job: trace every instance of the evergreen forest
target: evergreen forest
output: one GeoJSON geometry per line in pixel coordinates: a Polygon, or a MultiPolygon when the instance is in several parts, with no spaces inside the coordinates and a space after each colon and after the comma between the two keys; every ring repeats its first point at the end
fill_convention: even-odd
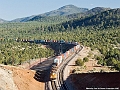
{"type": "Polygon", "coordinates": [[[112,66],[116,69],[120,71],[120,9],[111,9],[93,15],[79,16],[82,14],[71,14],[70,17],[76,17],[71,19],[64,16],[46,17],[39,19],[42,17],[37,17],[33,18],[34,20],[30,19],[32,20],[25,22],[12,22],[0,23],[0,63],[5,64],[15,65],[20,64],[31,59],[34,59],[39,58],[52,56],[54,53],[54,51],[48,48],[42,48],[40,44],[28,43],[20,42],[16,42],[16,39],[20,39],[37,40],[41,39],[44,40],[58,40],[73,41],[78,42],[83,45],[86,46],[91,47],[91,50],[97,49],[101,52],[101,56],[95,56],[98,61],[98,63],[104,66],[112,66]]]}

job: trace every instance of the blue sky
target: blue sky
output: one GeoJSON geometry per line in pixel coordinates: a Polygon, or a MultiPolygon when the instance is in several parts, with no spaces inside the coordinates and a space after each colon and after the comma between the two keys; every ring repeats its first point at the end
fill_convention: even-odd
{"type": "Polygon", "coordinates": [[[86,8],[90,9],[96,7],[105,7],[116,8],[120,8],[120,0],[0,0],[0,18],[7,20],[10,20],[23,17],[34,15],[40,14],[53,10],[57,9],[65,5],[73,4],[74,5],[82,8],[86,8]]]}

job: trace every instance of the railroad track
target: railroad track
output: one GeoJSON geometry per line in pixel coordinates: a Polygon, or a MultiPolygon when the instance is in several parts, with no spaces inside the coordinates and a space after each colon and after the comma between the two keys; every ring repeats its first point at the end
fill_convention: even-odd
{"type": "Polygon", "coordinates": [[[64,70],[67,65],[68,65],[69,61],[71,61],[76,55],[77,54],[82,50],[83,47],[82,46],[80,50],[79,48],[79,51],[76,52],[66,59],[60,66],[57,72],[57,78],[55,82],[54,80],[54,84],[52,80],[51,82],[52,90],[69,90],[69,89],[65,82],[63,78],[64,74],[64,70]]]}
{"type": "Polygon", "coordinates": [[[53,90],[58,90],[56,85],[55,81],[51,81],[51,85],[53,90]]]}

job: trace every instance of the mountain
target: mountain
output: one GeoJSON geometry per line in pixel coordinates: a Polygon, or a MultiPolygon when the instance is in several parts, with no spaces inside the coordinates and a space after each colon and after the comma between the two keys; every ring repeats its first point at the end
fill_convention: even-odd
{"type": "Polygon", "coordinates": [[[64,6],[56,10],[52,10],[54,11],[47,12],[43,14],[35,15],[28,17],[20,18],[10,21],[13,22],[20,22],[33,21],[38,21],[36,20],[41,21],[38,19],[44,18],[50,16],[63,16],[75,13],[82,13],[88,11],[88,9],[86,8],[80,8],[73,5],[68,5],[64,6]]]}
{"type": "Polygon", "coordinates": [[[22,18],[18,18],[11,21],[9,22],[26,22],[33,18],[34,16],[35,15],[27,17],[22,18]]]}
{"type": "Polygon", "coordinates": [[[89,10],[86,12],[84,13],[87,15],[94,15],[100,13],[104,11],[110,10],[111,8],[98,7],[94,7],[96,8],[93,8],[89,10]]]}
{"type": "Polygon", "coordinates": [[[50,23],[58,23],[71,20],[73,19],[77,19],[79,18],[88,16],[97,14],[104,11],[108,10],[111,8],[98,7],[92,8],[94,9],[89,10],[86,8],[80,8],[73,5],[67,5],[65,6],[64,6],[56,10],[55,10],[41,14],[37,15],[29,16],[30,17],[18,18],[17,19],[10,21],[13,22],[20,22],[35,21],[43,22],[47,23],[45,22],[50,23]]]}
{"type": "Polygon", "coordinates": [[[85,26],[85,27],[87,26],[91,26],[97,28],[95,27],[102,28],[116,27],[120,27],[120,8],[116,9],[111,9],[97,14],[87,17],[86,18],[73,20],[72,20],[61,24],[66,28],[68,28],[68,25],[70,27],[74,27],[75,28],[79,26],[79,27],[81,26],[85,26]]]}
{"type": "Polygon", "coordinates": [[[78,13],[72,14],[65,16],[71,19],[77,19],[82,17],[91,16],[102,12],[108,10],[110,10],[110,8],[98,7],[94,7],[96,8],[93,8],[87,11],[82,13],[78,13]]]}
{"type": "Polygon", "coordinates": [[[38,21],[44,23],[55,23],[55,24],[64,22],[65,21],[72,20],[70,19],[65,16],[42,16],[38,15],[40,16],[36,16],[29,20],[30,21],[38,21]]]}
{"type": "Polygon", "coordinates": [[[0,19],[0,23],[8,22],[6,20],[0,19]]]}
{"type": "Polygon", "coordinates": [[[51,11],[40,15],[43,16],[60,16],[67,15],[75,13],[82,13],[88,11],[88,9],[86,8],[80,8],[73,5],[68,5],[64,6],[56,10],[51,11]]]}
{"type": "Polygon", "coordinates": [[[53,23],[68,21],[73,19],[77,19],[83,17],[94,15],[99,13],[110,9],[111,8],[97,7],[96,7],[90,10],[83,8],[78,8],[74,6],[70,5],[66,5],[68,6],[64,6],[58,9],[41,15],[38,15],[29,20],[30,21],[34,21],[47,22],[51,23],[55,22],[53,23]],[[60,13],[66,10],[67,11],[69,11],[71,8],[71,12],[73,9],[74,13],[76,10],[76,13],[70,14],[71,13],[67,14],[69,13],[65,14],[65,13],[62,15],[60,15],[60,13]],[[54,15],[53,13],[54,11],[54,15]]]}

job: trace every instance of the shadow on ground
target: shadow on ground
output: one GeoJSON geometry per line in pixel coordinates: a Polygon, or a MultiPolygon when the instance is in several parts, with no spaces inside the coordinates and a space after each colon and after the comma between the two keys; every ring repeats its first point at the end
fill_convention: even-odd
{"type": "Polygon", "coordinates": [[[89,73],[75,74],[71,74],[67,79],[65,82],[67,82],[71,89],[72,90],[87,90],[85,89],[93,90],[97,90],[95,89],[100,90],[119,90],[120,88],[120,72],[111,72],[107,73],[103,72],[105,73],[89,73]]]}
{"type": "Polygon", "coordinates": [[[50,57],[52,58],[49,58],[42,62],[37,64],[38,65],[35,65],[30,68],[31,70],[35,70],[36,72],[34,78],[34,79],[40,82],[45,82],[49,81],[50,73],[50,68],[52,64],[55,57],[50,57]]]}
{"type": "Polygon", "coordinates": [[[49,70],[42,70],[44,71],[37,70],[35,74],[34,79],[40,82],[48,82],[49,80],[49,71],[51,70],[47,69],[49,70]]]}

